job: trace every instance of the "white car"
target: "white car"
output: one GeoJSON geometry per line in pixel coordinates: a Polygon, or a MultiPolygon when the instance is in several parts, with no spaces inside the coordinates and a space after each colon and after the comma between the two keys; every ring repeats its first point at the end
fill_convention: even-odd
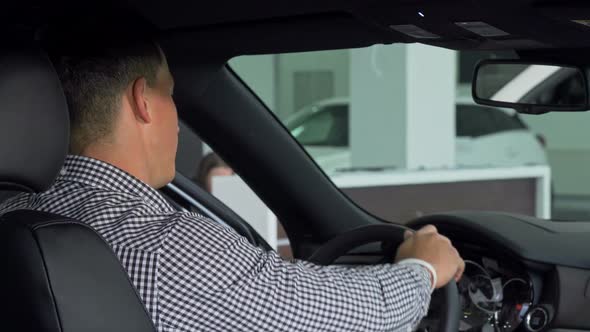
{"type": "MultiPolygon", "coordinates": [[[[547,158],[542,137],[530,131],[514,110],[477,105],[468,98],[457,100],[456,117],[456,167],[498,167],[539,164],[547,164],[547,158]]],[[[304,108],[294,114],[284,122],[291,133],[306,149],[323,170],[330,173],[351,168],[351,156],[349,142],[349,98],[334,98],[324,100],[304,108]]]]}

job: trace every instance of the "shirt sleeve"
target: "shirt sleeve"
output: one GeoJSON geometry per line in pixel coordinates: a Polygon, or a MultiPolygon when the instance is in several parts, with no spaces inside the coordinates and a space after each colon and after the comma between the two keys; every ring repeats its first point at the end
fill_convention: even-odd
{"type": "Polygon", "coordinates": [[[266,252],[250,244],[247,240],[230,229],[193,214],[181,214],[173,223],[159,251],[158,264],[158,285],[159,315],[163,324],[176,331],[210,330],[216,331],[409,331],[425,316],[430,300],[430,272],[419,264],[396,265],[392,264],[378,265],[359,269],[324,267],[301,261],[285,261],[274,252],[266,252]]]}

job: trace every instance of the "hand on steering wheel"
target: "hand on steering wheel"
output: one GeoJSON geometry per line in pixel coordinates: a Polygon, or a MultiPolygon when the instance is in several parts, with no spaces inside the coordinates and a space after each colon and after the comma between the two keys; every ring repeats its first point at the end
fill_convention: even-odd
{"type": "MultiPolygon", "coordinates": [[[[375,242],[381,242],[394,245],[397,247],[404,242],[406,229],[401,226],[393,224],[375,224],[358,228],[340,235],[327,242],[310,257],[309,261],[321,265],[327,265],[331,264],[338,258],[346,254],[351,250],[359,246],[375,242]]],[[[459,295],[456,283],[452,281],[453,273],[447,280],[448,284],[440,289],[440,295],[442,300],[442,304],[437,331],[446,332],[458,332],[461,310],[459,299],[459,295]]],[[[422,240],[422,235],[417,236],[413,234],[414,240],[409,242],[417,243],[422,240]]],[[[408,246],[413,248],[416,244],[408,244],[408,246]]],[[[459,271],[455,264],[455,272],[459,271]]],[[[445,279],[441,275],[441,282],[445,279]]],[[[440,274],[446,276],[445,272],[440,274]]],[[[430,238],[429,235],[424,238],[430,238]]]]}
{"type": "Polygon", "coordinates": [[[404,241],[398,248],[395,260],[396,263],[406,259],[418,259],[425,262],[435,270],[430,272],[435,274],[433,279],[437,281],[433,288],[440,288],[446,285],[453,279],[459,281],[465,268],[465,263],[457,251],[452,245],[449,239],[439,234],[435,226],[427,225],[415,232],[407,230],[404,234],[404,241]]]}

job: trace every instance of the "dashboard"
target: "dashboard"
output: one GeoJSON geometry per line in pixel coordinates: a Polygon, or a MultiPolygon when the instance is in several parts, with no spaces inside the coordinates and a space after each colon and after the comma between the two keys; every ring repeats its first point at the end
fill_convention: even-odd
{"type": "Polygon", "coordinates": [[[525,270],[514,261],[505,259],[488,257],[490,253],[488,249],[483,252],[465,249],[460,249],[466,263],[466,268],[464,276],[458,284],[462,314],[460,325],[460,331],[488,330],[499,330],[505,332],[512,332],[522,323],[528,310],[533,304],[534,294],[531,280],[525,270]]]}
{"type": "MultiPolygon", "coordinates": [[[[531,331],[538,331],[540,326],[546,325],[547,318],[526,316],[535,305],[535,288],[529,271],[519,260],[504,254],[499,254],[492,249],[473,244],[467,244],[462,242],[454,243],[467,265],[463,276],[457,285],[461,309],[461,314],[459,331],[488,331],[509,332],[521,330],[528,325],[531,331]]],[[[429,313],[422,323],[419,330],[426,331],[436,331],[441,303],[440,295],[436,291],[433,295],[429,313]]]]}
{"type": "MultiPolygon", "coordinates": [[[[463,277],[457,285],[461,307],[461,313],[459,331],[476,332],[548,331],[555,332],[575,332],[590,331],[590,222],[556,222],[509,214],[481,212],[457,212],[424,217],[412,221],[409,225],[414,228],[433,223],[442,234],[450,238],[466,262],[466,269],[463,277]]],[[[419,327],[419,331],[435,332],[442,305],[439,293],[434,292],[429,312],[419,327]]]]}

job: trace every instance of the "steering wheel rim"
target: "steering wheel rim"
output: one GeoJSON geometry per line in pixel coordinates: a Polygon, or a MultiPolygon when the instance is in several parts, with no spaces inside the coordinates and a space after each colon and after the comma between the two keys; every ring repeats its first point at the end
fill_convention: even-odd
{"type": "MultiPolygon", "coordinates": [[[[406,229],[401,226],[393,224],[372,224],[374,225],[363,226],[337,236],[326,243],[313,254],[309,259],[310,262],[320,265],[330,265],[338,258],[344,255],[354,248],[367,244],[375,242],[383,242],[396,244],[396,249],[404,240],[404,233],[406,229]]],[[[458,332],[460,315],[460,308],[459,295],[456,283],[452,280],[449,284],[439,290],[442,298],[443,308],[441,308],[441,315],[438,326],[438,331],[445,332],[458,332]]]]}

